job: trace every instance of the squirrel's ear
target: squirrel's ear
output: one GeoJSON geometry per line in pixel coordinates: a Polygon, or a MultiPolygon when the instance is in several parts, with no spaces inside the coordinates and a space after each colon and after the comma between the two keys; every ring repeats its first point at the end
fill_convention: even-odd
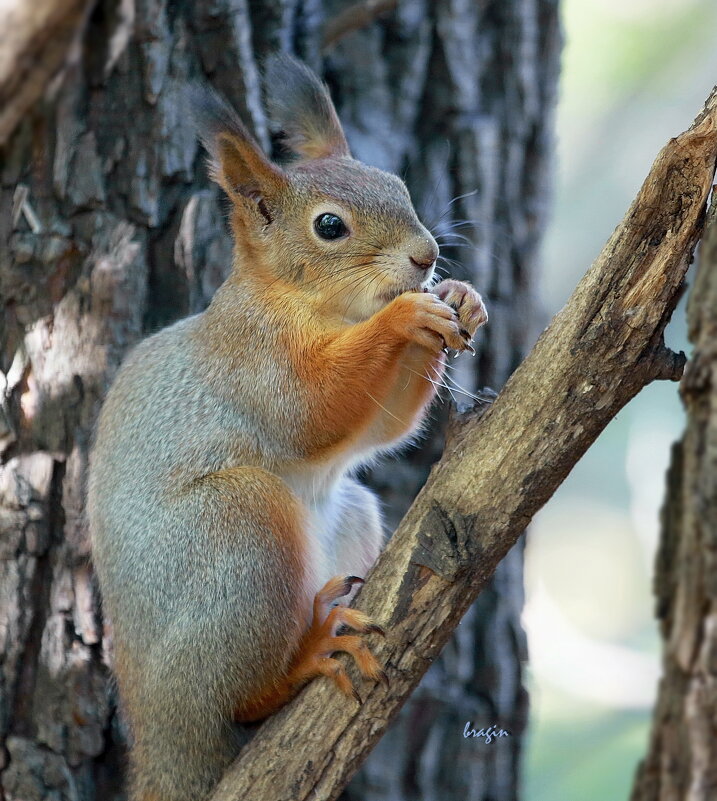
{"type": "Polygon", "coordinates": [[[276,127],[280,129],[287,147],[302,158],[310,159],[350,155],[349,147],[327,88],[308,67],[296,59],[286,54],[275,54],[266,59],[264,72],[266,93],[270,118],[276,127]]]}
{"type": "Polygon", "coordinates": [[[196,86],[190,87],[189,96],[192,113],[201,140],[210,155],[210,175],[225,191],[230,198],[235,201],[248,198],[260,204],[266,194],[274,195],[284,188],[288,180],[282,169],[269,160],[241,121],[238,115],[212,88],[196,86]]]}

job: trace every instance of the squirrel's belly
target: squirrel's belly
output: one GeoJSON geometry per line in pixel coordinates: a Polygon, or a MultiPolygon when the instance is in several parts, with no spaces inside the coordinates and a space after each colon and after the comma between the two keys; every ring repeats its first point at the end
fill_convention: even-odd
{"type": "Polygon", "coordinates": [[[314,473],[305,468],[301,471],[291,472],[281,476],[301,502],[305,510],[305,529],[308,547],[312,555],[308,562],[312,566],[311,575],[307,576],[308,588],[312,593],[317,591],[332,577],[339,574],[365,576],[380,552],[384,537],[378,501],[373,493],[350,476],[343,474],[327,477],[325,473],[314,473]]]}

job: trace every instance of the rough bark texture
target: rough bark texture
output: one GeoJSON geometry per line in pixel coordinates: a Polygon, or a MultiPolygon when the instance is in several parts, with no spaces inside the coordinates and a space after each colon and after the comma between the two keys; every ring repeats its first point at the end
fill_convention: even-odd
{"type": "Polygon", "coordinates": [[[663,639],[663,672],[647,756],[638,771],[631,801],[713,801],[717,796],[717,198],[714,197],[699,255],[699,264],[688,306],[689,335],[695,349],[680,386],[688,417],[685,435],[674,447],[668,481],[656,575],[657,612],[663,639]]]}
{"type": "Polygon", "coordinates": [[[388,634],[377,650],[389,678],[388,686],[380,682],[365,690],[363,704],[333,697],[327,682],[312,682],[295,701],[268,720],[226,773],[211,801],[238,801],[249,798],[333,801],[433,660],[468,607],[527,524],[614,415],[644,386],[656,378],[680,380],[685,354],[674,354],[664,346],[663,330],[680,296],[684,277],[701,230],[717,159],[717,87],[692,128],[663,147],[631,208],[577,288],[482,419],[471,411],[454,421],[444,454],[363,586],[356,605],[386,626],[388,634]]]}
{"type": "MultiPolygon", "coordinates": [[[[331,0],[195,0],[101,0],[95,3],[63,73],[12,134],[0,154],[0,390],[0,528],[0,770],[5,798],[26,801],[124,798],[120,783],[124,734],[106,664],[112,633],[104,630],[90,569],[83,511],[83,485],[91,426],[100,401],[125,351],[147,332],[205,306],[228,269],[230,252],[223,202],[206,178],[204,163],[179,99],[187,80],[204,75],[236,105],[262,142],[269,143],[257,67],[262,54],[277,47],[294,50],[330,80],[355,156],[405,175],[422,216],[444,237],[455,277],[471,278],[487,297],[492,318],[475,360],[460,367],[456,379],[472,390],[477,381],[498,388],[517,365],[531,336],[536,247],[543,226],[559,41],[555,0],[408,0],[363,28],[347,30],[320,56],[327,25],[350,4],[331,0]],[[450,225],[463,217],[472,221],[460,229],[476,246],[451,248],[450,225]]],[[[518,620],[522,603],[522,552],[514,548],[417,696],[351,792],[352,799],[513,799],[526,703],[519,676],[526,645],[518,620]],[[466,718],[510,729],[514,736],[481,748],[459,736],[466,718]]],[[[395,525],[442,448],[440,413],[436,434],[405,460],[372,473],[395,525]]],[[[56,68],[60,59],[39,48],[32,57],[56,68]]]]}

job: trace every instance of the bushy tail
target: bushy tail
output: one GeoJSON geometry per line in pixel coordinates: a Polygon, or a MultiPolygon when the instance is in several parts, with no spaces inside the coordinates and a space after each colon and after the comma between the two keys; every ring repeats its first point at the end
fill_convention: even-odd
{"type": "Polygon", "coordinates": [[[130,801],[201,801],[208,796],[240,749],[240,739],[229,718],[224,689],[210,680],[210,675],[187,677],[176,664],[173,670],[157,672],[151,686],[145,685],[130,705],[129,713],[134,736],[134,745],[130,753],[130,801]],[[160,680],[163,672],[167,681],[160,680]]]}
{"type": "Polygon", "coordinates": [[[160,730],[158,726],[153,732],[154,740],[137,742],[130,756],[130,801],[200,801],[208,797],[227,767],[239,750],[235,735],[231,730],[209,732],[197,729],[194,733],[160,730]]]}

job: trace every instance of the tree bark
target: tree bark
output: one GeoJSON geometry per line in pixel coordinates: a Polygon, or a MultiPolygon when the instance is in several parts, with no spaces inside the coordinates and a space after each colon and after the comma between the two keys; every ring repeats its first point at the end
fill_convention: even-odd
{"type": "Polygon", "coordinates": [[[647,755],[638,770],[631,801],[710,801],[717,797],[717,570],[717,200],[714,196],[699,254],[699,264],[688,306],[689,337],[695,348],[680,387],[688,418],[684,437],[674,447],[667,483],[667,496],[662,517],[662,536],[656,564],[655,592],[658,600],[656,609],[663,641],[663,669],[647,755]]]}
{"type": "MultiPolygon", "coordinates": [[[[480,2],[407,0],[361,27],[335,24],[348,4],[334,0],[199,0],[190,4],[160,0],[97,0],[67,61],[69,37],[59,37],[29,37],[28,63],[52,67],[31,75],[34,100],[61,66],[65,73],[21,120],[0,153],[0,386],[2,393],[0,435],[0,767],[5,798],[26,801],[121,800],[125,734],[107,667],[112,635],[103,625],[91,570],[83,511],[83,484],[92,423],[102,397],[127,348],[151,330],[204,307],[229,268],[230,246],[219,192],[209,184],[190,122],[181,114],[180,97],[188,80],[203,76],[227,95],[266,146],[270,140],[260,94],[258,65],[263,54],[278,47],[292,49],[328,77],[356,157],[405,175],[418,209],[440,235],[462,217],[473,248],[463,248],[446,232],[444,248],[456,277],[471,279],[487,297],[492,319],[474,362],[459,365],[459,381],[474,391],[477,379],[498,389],[519,362],[533,333],[536,246],[544,226],[559,41],[556,0],[484,0],[480,2]]],[[[351,799],[515,799],[517,764],[527,705],[520,678],[526,647],[519,620],[522,597],[522,551],[513,549],[393,734],[351,791],[351,799]],[[500,724],[514,735],[480,751],[455,734],[464,717],[500,724]]],[[[445,413],[439,413],[434,434],[403,460],[372,472],[395,525],[441,451],[445,413]]],[[[30,101],[23,98],[21,112],[6,118],[8,134],[30,101]]]]}

